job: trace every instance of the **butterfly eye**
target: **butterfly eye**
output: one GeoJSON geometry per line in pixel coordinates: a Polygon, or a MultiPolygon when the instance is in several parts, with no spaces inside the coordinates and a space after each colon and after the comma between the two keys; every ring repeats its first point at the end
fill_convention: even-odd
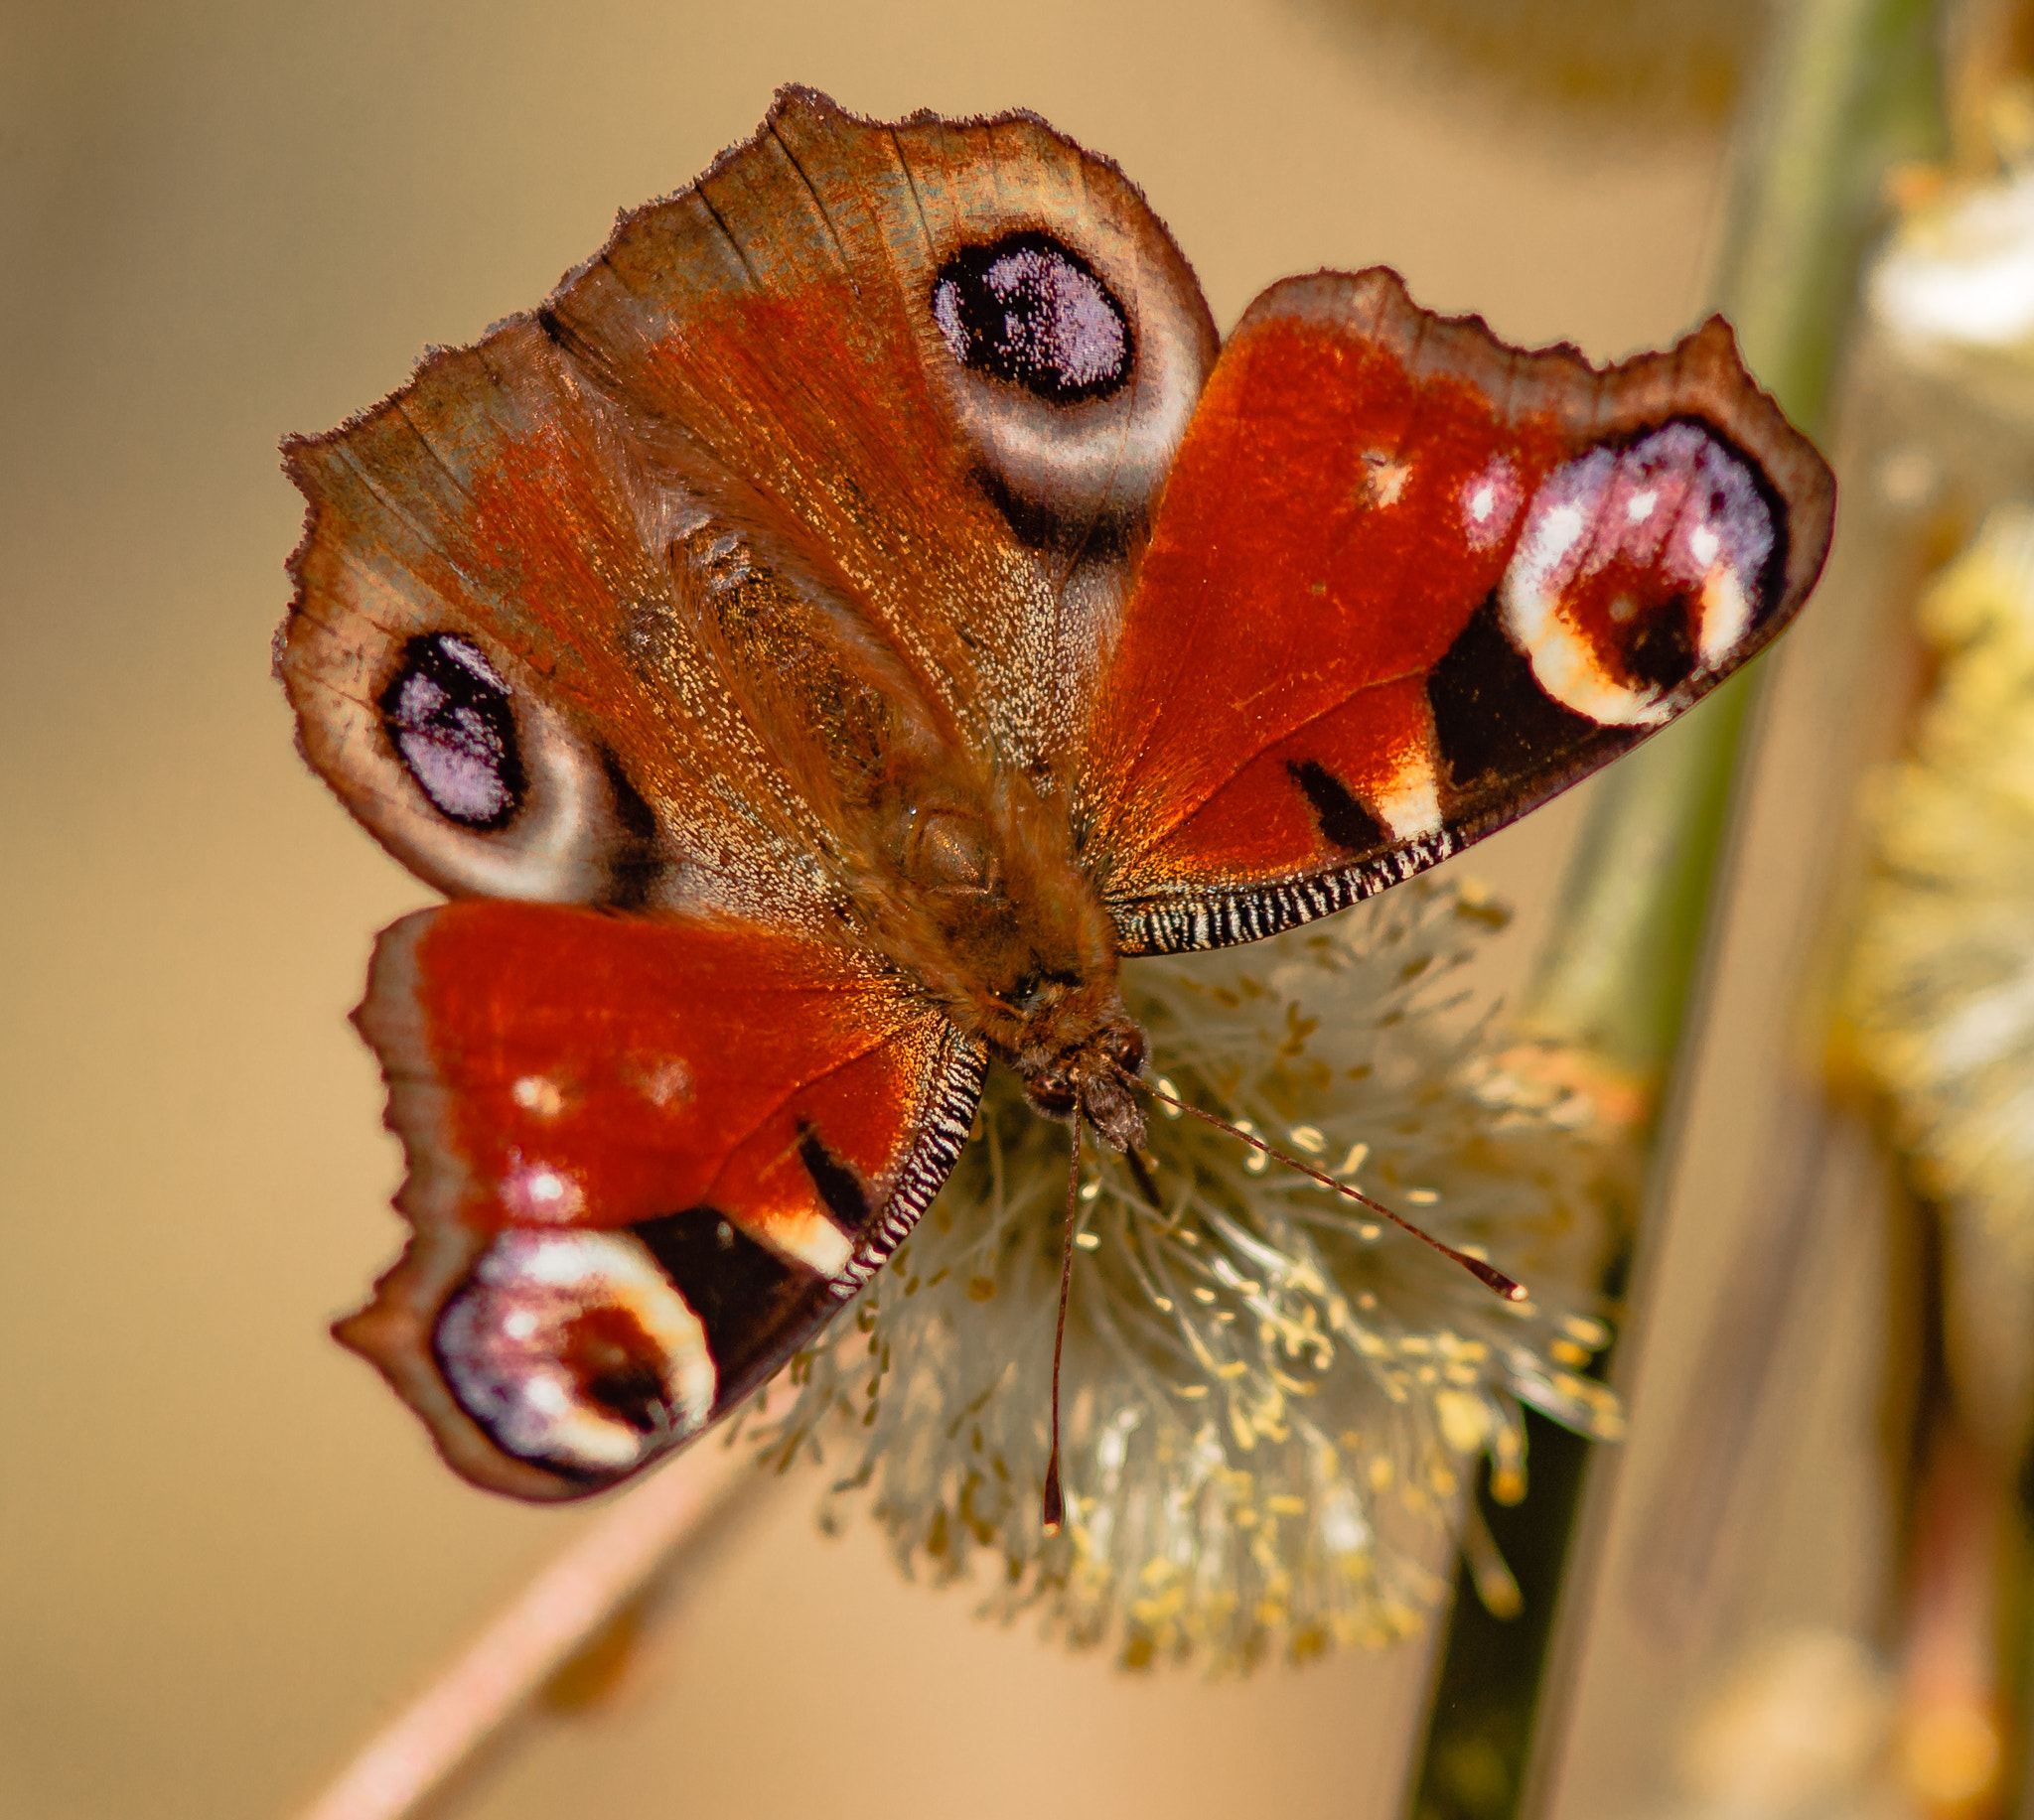
{"type": "Polygon", "coordinates": [[[1147,1044],[1141,1032],[1133,1028],[1113,1034],[1106,1042],[1106,1050],[1109,1057],[1124,1074],[1135,1076],[1142,1070],[1147,1054],[1147,1044]]]}
{"type": "Polygon", "coordinates": [[[1079,1101],[1078,1091],[1071,1077],[1058,1067],[1051,1067],[1028,1077],[1025,1082],[1027,1094],[1033,1106],[1044,1115],[1053,1118],[1066,1118],[1072,1115],[1079,1101]]]}
{"type": "Polygon", "coordinates": [[[419,786],[442,815],[464,826],[489,832],[506,826],[521,806],[527,783],[510,706],[508,685],[475,645],[453,633],[439,632],[412,637],[403,650],[401,667],[380,696],[379,705],[390,741],[419,786]]]}
{"type": "Polygon", "coordinates": [[[1086,260],[1049,234],[1026,230],[965,251],[942,266],[932,291],[932,314],[950,352],[964,367],[1019,385],[1051,403],[1071,403],[1111,394],[1126,384],[1134,364],[1133,339],[1122,307],[1086,260]]]}
{"type": "Polygon", "coordinates": [[[484,1253],[468,1283],[447,1305],[435,1328],[434,1348],[440,1369],[463,1408],[504,1452],[579,1477],[606,1481],[703,1426],[712,1411],[718,1378],[703,1326],[643,1244],[628,1234],[585,1230],[545,1232],[507,1231],[484,1253]]]}

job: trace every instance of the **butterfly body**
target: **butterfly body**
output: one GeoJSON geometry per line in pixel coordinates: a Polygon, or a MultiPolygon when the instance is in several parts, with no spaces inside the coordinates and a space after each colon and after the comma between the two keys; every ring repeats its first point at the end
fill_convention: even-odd
{"type": "Polygon", "coordinates": [[[426,364],[392,399],[286,457],[312,506],[277,659],[308,759],[390,851],[453,900],[382,934],[359,1021],[387,1072],[413,1244],[340,1335],[378,1364],[469,1477],[525,1497],[570,1497],[615,1481],[726,1411],[816,1330],[905,1238],[964,1142],[987,1063],[1014,1068],[1035,1107],[1134,1148],[1146,1045],[1121,996],[1123,959],[1254,938],[1332,911],[1440,860],[1627,750],[1763,646],[1802,604],[1827,547],[1828,472],[1745,375],[1720,322],[1667,352],[1601,371],[1564,349],[1527,354],[1415,309],[1392,273],[1321,274],[1272,286],[1222,345],[1185,259],[1122,174],[1027,116],[876,125],[792,88],[757,134],[680,195],[641,210],[539,309],[426,364]]]}

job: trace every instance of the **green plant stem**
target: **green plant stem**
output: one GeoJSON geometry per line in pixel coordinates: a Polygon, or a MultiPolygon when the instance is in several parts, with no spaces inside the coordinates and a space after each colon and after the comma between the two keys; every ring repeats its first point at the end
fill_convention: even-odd
{"type": "Polygon", "coordinates": [[[1736,762],[1751,699],[1751,675],[1739,675],[1604,777],[1565,879],[1549,941],[1522,1002],[1521,1022],[1531,1031],[1581,1048],[1641,1088],[1652,1106],[1683,1021],[1707,914],[1710,886],[1725,839],[1736,762]]]}
{"type": "MultiPolygon", "coordinates": [[[[1795,422],[1813,432],[1823,425],[1839,348],[1854,306],[1858,270],[1877,219],[1883,177],[1890,163],[1940,148],[1933,0],[1802,0],[1779,17],[1713,287],[1717,306],[1734,324],[1747,364],[1795,422]]],[[[1603,1060],[1657,1089],[1680,1039],[1728,822],[1728,807],[1759,665],[1754,665],[1607,775],[1564,888],[1551,942],[1525,997],[1524,1015],[1538,1031],[1594,1049],[1603,1060]]]]}
{"type": "MultiPolygon", "coordinates": [[[[1798,0],[1778,15],[1740,139],[1739,177],[1712,294],[1736,327],[1746,362],[1798,425],[1821,427],[1889,164],[1941,148],[1934,0],[1798,0]]],[[[1670,1069],[1684,1041],[1718,876],[1728,851],[1732,798],[1759,669],[1756,665],[1617,767],[1602,783],[1564,886],[1551,939],[1523,1001],[1524,1020],[1538,1033],[1586,1048],[1610,1070],[1641,1089],[1654,1114],[1634,1140],[1652,1150],[1670,1069]]],[[[1533,1493],[1517,1513],[1485,1508],[1522,1588],[1532,1622],[1507,1625],[1486,1614],[1462,1573],[1411,1805],[1419,1820],[1510,1820],[1523,1803],[1538,1714],[1556,1602],[1581,1503],[1586,1449],[1542,1422],[1529,1423],[1533,1493]]],[[[1639,1230],[1656,1223],[1665,1170],[1654,1168],[1639,1230]]],[[[1610,1273],[1621,1281],[1631,1259],[1617,1258],[1610,1273]]]]}

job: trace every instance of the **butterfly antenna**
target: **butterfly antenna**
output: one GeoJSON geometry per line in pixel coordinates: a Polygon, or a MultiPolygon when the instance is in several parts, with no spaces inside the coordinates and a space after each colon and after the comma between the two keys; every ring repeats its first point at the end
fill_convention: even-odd
{"type": "Polygon", "coordinates": [[[1508,1302],[1526,1301],[1528,1293],[1524,1285],[1488,1263],[1450,1246],[1406,1219],[1387,1206],[1347,1184],[1279,1150],[1253,1134],[1189,1103],[1161,1087],[1125,1073],[1126,1078],[1161,1102],[1221,1129],[1259,1152],[1385,1218],[1467,1270],[1508,1302]]]}
{"type": "Polygon", "coordinates": [[[1081,1111],[1074,1112],[1062,1268],[1056,1324],[1052,1373],[1051,1442],[1043,1494],[1042,1527],[1046,1537],[1057,1535],[1064,1524],[1065,1511],[1060,1463],[1060,1386],[1062,1351],[1069,1301],[1077,1216],[1082,1126],[1081,1111]]]}

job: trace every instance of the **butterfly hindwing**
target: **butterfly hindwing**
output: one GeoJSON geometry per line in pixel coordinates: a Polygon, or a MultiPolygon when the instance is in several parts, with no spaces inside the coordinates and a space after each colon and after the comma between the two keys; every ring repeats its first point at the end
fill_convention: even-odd
{"type": "Polygon", "coordinates": [[[426,1420],[446,1457],[476,1481],[526,1496],[574,1496],[624,1475],[725,1412],[803,1343],[900,1242],[944,1177],[968,1129],[984,1063],[980,1050],[871,968],[831,946],[735,922],[613,915],[571,907],[472,901],[407,917],[381,936],[358,1023],[381,1057],[410,1173],[397,1203],[416,1229],[412,1246],[365,1310],[340,1325],[341,1337],[371,1358],[426,1420]]]}
{"type": "Polygon", "coordinates": [[[1502,347],[1475,321],[1442,321],[1411,306],[1396,275],[1380,271],[1286,281],[1256,301],[1227,345],[1176,466],[1097,710],[1086,786],[1090,846],[1108,856],[1104,889],[1126,952],[1170,951],[1251,938],[1340,908],[1454,853],[1618,756],[1698,698],[1773,637],[1808,595],[1828,545],[1833,490],[1826,468],[1744,373],[1727,327],[1714,321],[1670,352],[1599,371],[1566,349],[1528,354],[1502,347]]]}

